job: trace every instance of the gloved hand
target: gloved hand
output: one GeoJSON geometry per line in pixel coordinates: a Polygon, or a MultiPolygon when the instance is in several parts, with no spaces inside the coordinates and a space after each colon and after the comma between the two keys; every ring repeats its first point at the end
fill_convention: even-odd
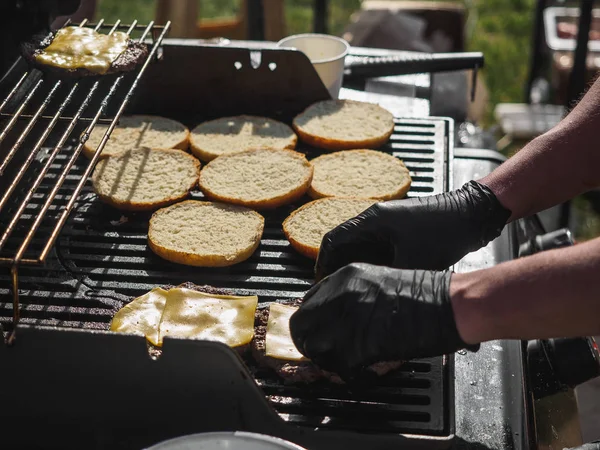
{"type": "Polygon", "coordinates": [[[484,246],[499,235],[511,214],[509,210],[503,207],[489,188],[475,181],[471,181],[458,190],[434,196],[377,203],[356,217],[347,221],[326,234],[323,239],[316,266],[316,275],[319,280],[351,262],[362,262],[399,268],[441,270],[445,269],[458,261],[465,255],[484,246]]]}
{"type": "Polygon", "coordinates": [[[360,263],[355,263],[344,267],[315,285],[306,295],[303,304],[290,318],[290,330],[294,343],[300,352],[322,368],[336,372],[344,378],[350,378],[362,368],[376,362],[404,360],[447,354],[468,346],[461,338],[457,330],[449,293],[451,271],[442,272],[403,270],[360,263]]]}

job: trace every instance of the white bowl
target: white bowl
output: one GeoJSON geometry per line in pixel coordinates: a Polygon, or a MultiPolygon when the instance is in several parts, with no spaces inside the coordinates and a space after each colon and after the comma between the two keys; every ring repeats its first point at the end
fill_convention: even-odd
{"type": "Polygon", "coordinates": [[[350,47],[346,41],[338,37],[322,34],[316,34],[308,33],[289,36],[279,41],[276,46],[286,48],[294,48],[306,54],[315,68],[323,83],[333,98],[337,98],[341,87],[344,70],[344,61],[350,47]]]}
{"type": "Polygon", "coordinates": [[[282,439],[256,433],[240,432],[210,432],[190,435],[172,439],[155,445],[146,450],[251,450],[305,450],[305,449],[282,439]]]}

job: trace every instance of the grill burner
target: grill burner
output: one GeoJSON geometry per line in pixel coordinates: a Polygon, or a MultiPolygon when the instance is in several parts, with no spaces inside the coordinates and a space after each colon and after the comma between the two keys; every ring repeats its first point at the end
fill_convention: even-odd
{"type": "MultiPolygon", "coordinates": [[[[106,330],[114,313],[126,302],[158,285],[177,284],[187,281],[230,289],[241,295],[258,295],[262,306],[279,299],[300,298],[313,280],[313,262],[299,255],[290,247],[281,230],[281,222],[297,205],[280,208],[266,214],[265,232],[258,250],[245,262],[228,268],[202,269],[169,263],[155,256],[146,246],[148,214],[130,214],[126,216],[98,200],[88,183],[84,188],[75,209],[57,241],[55,258],[45,267],[22,267],[21,272],[21,323],[35,325],[47,325],[106,330]]],[[[322,382],[307,387],[286,385],[271,373],[249,365],[272,407],[288,423],[314,428],[385,433],[410,433],[434,436],[448,436],[451,430],[448,409],[449,392],[447,363],[441,357],[407,363],[396,373],[375,380],[368,386],[347,388],[322,382]]],[[[427,195],[448,189],[447,138],[451,122],[440,119],[398,119],[391,140],[384,149],[403,159],[410,170],[414,181],[409,196],[427,195]]],[[[39,191],[28,206],[29,221],[33,219],[45,194],[52,186],[68,157],[68,150],[57,157],[39,191]]],[[[86,166],[87,160],[80,157],[58,194],[54,211],[58,212],[65,203],[86,166]]],[[[10,328],[11,303],[0,303],[0,321],[10,328]]],[[[0,277],[0,295],[6,299],[8,279],[4,272],[0,277]]],[[[306,153],[310,160],[320,153],[314,149],[300,146],[298,150],[306,153]]],[[[202,198],[201,192],[193,192],[193,198],[202,198]]]]}

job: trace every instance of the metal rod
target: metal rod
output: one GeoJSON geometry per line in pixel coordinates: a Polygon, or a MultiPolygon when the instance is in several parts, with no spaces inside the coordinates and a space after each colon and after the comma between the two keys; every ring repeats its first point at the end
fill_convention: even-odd
{"type": "Polygon", "coordinates": [[[20,316],[19,294],[18,287],[19,285],[18,268],[16,265],[11,268],[11,276],[13,300],[13,328],[8,337],[7,342],[8,345],[13,345],[16,339],[16,331],[20,316]]]}
{"type": "MultiPolygon", "coordinates": [[[[76,83],[61,104],[50,124],[46,128],[40,138],[34,146],[29,155],[19,170],[8,188],[0,200],[0,212],[3,209],[11,195],[33,161],[37,153],[45,141],[52,130],[53,130],[60,115],[70,103],[74,94],[78,87],[76,83]]],[[[77,120],[74,117],[72,121],[77,120]]],[[[0,249],[3,247],[0,244],[0,249]]]]}
{"type": "MultiPolygon", "coordinates": [[[[71,132],[77,123],[77,117],[82,114],[89,104],[93,95],[98,88],[99,82],[97,81],[92,87],[77,112],[73,120],[69,125],[67,129],[63,134],[61,138],[50,154],[46,163],[38,175],[35,181],[27,193],[4,233],[0,239],[0,249],[2,249],[11,233],[14,229],[21,215],[34,193],[40,185],[50,166],[68,138],[71,132]]],[[[31,240],[30,232],[27,236],[26,241],[31,240]]],[[[10,187],[13,188],[15,184],[14,180],[10,187]]]]}
{"type": "MultiPolygon", "coordinates": [[[[39,262],[40,263],[38,259],[24,258],[23,258],[20,265],[39,265],[39,262]]],[[[7,266],[11,266],[14,260],[14,258],[2,257],[0,257],[0,265],[7,266]]]]}
{"type": "MultiPolygon", "coordinates": [[[[28,115],[31,119],[27,126],[13,146],[8,154],[0,165],[0,177],[6,168],[37,121],[41,114],[49,104],[57,90],[63,81],[58,80],[50,90],[41,106],[33,116],[28,115]]],[[[40,79],[29,93],[15,114],[13,114],[11,119],[3,131],[0,135],[0,142],[2,142],[18,118],[20,118],[23,110],[33,97],[39,86],[43,83],[43,79],[40,79]]],[[[16,184],[14,180],[9,190],[11,194],[16,184]]],[[[104,20],[100,20],[96,30],[101,26],[104,20]]],[[[3,208],[4,200],[0,202],[0,210],[3,208]]],[[[80,27],[88,20],[84,19],[81,24],[80,27]]],[[[7,198],[9,193],[8,191],[4,197],[7,198]]],[[[34,153],[38,150],[34,149],[31,153],[34,153]]],[[[29,166],[31,161],[26,165],[29,166]]],[[[78,82],[74,85],[77,86],[78,82]]]]}
{"type": "Polygon", "coordinates": [[[316,33],[326,34],[328,31],[328,0],[314,0],[313,17],[313,32],[316,33]]]}
{"type": "MultiPolygon", "coordinates": [[[[136,29],[144,29],[148,26],[146,25],[138,25],[136,20],[133,21],[132,24],[121,24],[119,19],[118,24],[118,28],[124,29],[125,28],[130,28],[131,30],[136,29]]],[[[152,28],[161,30],[165,28],[166,25],[159,25],[153,24],[152,28]]],[[[107,27],[106,28],[115,26],[115,24],[104,24],[103,27],[107,27]]],[[[91,27],[96,25],[95,23],[91,23],[87,26],[91,27]]]]}
{"type": "MultiPolygon", "coordinates": [[[[157,50],[159,44],[163,39],[170,27],[171,22],[169,20],[165,25],[159,37],[137,75],[116,114],[112,124],[108,128],[101,141],[72,195],[68,203],[64,209],[55,228],[52,233],[50,238],[40,255],[39,260],[43,262],[52,247],[74,204],[80,192],[87,180],[91,172],[95,166],[106,143],[134,92],[143,74],[157,50]]],[[[140,39],[144,39],[144,34],[140,39]]]]}
{"type": "Polygon", "coordinates": [[[0,144],[4,140],[18,119],[18,117],[27,106],[33,97],[38,88],[42,85],[44,80],[40,79],[30,91],[10,120],[6,125],[0,134],[0,144]]]}
{"type": "MultiPolygon", "coordinates": [[[[100,118],[98,123],[103,124],[110,124],[112,121],[112,119],[100,118]]],[[[46,120],[53,120],[53,116],[44,115],[40,115],[37,119],[46,120]]],[[[35,116],[28,114],[21,114],[18,119],[31,119],[35,116]]],[[[78,119],[81,122],[91,122],[94,118],[86,117],[82,117],[78,119]]],[[[57,119],[63,121],[68,121],[72,120],[72,116],[62,116],[57,119]]],[[[14,115],[7,113],[0,113],[0,117],[11,117],[14,115]]]]}
{"type": "Polygon", "coordinates": [[[27,76],[29,72],[25,72],[17,83],[14,87],[9,93],[8,95],[0,105],[0,112],[4,109],[13,96],[18,90],[27,77],[27,76]]]}
{"type": "Polygon", "coordinates": [[[264,40],[264,7],[263,0],[249,0],[247,3],[247,12],[248,34],[247,38],[250,40],[264,40]]]}
{"type": "MultiPolygon", "coordinates": [[[[23,131],[5,158],[0,164],[0,177],[3,173],[9,163],[10,162],[37,121],[41,114],[46,108],[50,102],[57,90],[61,84],[60,79],[54,86],[51,90],[46,98],[42,104],[31,118],[27,126],[23,131]]],[[[2,140],[0,137],[0,141],[2,140]]]]}

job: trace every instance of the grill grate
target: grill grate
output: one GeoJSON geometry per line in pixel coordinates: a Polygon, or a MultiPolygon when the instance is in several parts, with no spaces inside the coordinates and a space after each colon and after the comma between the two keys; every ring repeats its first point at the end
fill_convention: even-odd
{"type": "MultiPolygon", "coordinates": [[[[125,215],[97,201],[89,184],[84,187],[75,210],[58,239],[55,258],[45,267],[22,267],[21,272],[22,323],[97,329],[107,329],[114,312],[126,302],[158,285],[175,284],[187,281],[233,289],[240,295],[258,295],[262,305],[281,299],[301,297],[313,281],[313,262],[300,256],[290,247],[281,230],[281,222],[297,205],[280,208],[265,215],[265,231],[258,250],[246,262],[227,268],[203,269],[172,264],[157,257],[146,246],[148,213],[125,215]]],[[[363,389],[332,386],[327,383],[317,383],[309,388],[286,385],[270,373],[255,368],[255,377],[273,407],[285,421],[298,425],[336,430],[360,430],[366,432],[411,433],[438,436],[449,434],[447,368],[441,357],[406,363],[399,371],[376,380],[363,389]]],[[[441,119],[398,119],[390,142],[382,149],[404,159],[414,180],[409,196],[427,195],[448,190],[449,176],[447,170],[449,122],[441,119]]],[[[25,211],[24,222],[33,220],[43,200],[68,158],[69,150],[56,158],[42,184],[25,211]]],[[[53,211],[57,212],[68,201],[88,162],[81,157],[58,192],[53,211]]],[[[11,303],[0,303],[0,321],[10,325],[11,303]]],[[[6,274],[0,274],[0,298],[8,294],[6,274]]],[[[299,147],[310,159],[320,153],[315,149],[299,147]]],[[[193,198],[203,198],[201,193],[193,192],[193,198]]],[[[45,164],[42,158],[36,165],[45,164]]]]}
{"type": "MultiPolygon", "coordinates": [[[[105,25],[102,20],[89,26],[97,31],[107,30],[108,35],[122,28],[130,37],[135,30],[141,31],[140,42],[151,36],[153,43],[143,64],[132,73],[113,76],[92,77],[82,80],[56,79],[37,70],[26,68],[22,73],[16,74],[18,79],[0,105],[0,118],[6,119],[0,131],[0,209],[4,214],[0,226],[0,265],[10,266],[13,301],[13,332],[19,320],[19,267],[24,264],[34,265],[44,263],[69,215],[111,132],[123,112],[149,63],[158,55],[158,47],[168,30],[169,22],[163,27],[154,26],[153,22],[145,26],[138,26],[136,21],[129,25],[116,24],[105,25]],[[72,169],[87,137],[98,122],[109,123],[108,128],[92,159],[78,166],[75,178],[72,169]],[[69,198],[59,206],[57,196],[68,179],[76,181],[65,195],[69,198]],[[124,90],[122,99],[116,106],[111,101],[120,90],[124,90]],[[74,137],[82,135],[73,147],[66,148],[65,143],[74,137]],[[107,118],[109,104],[117,110],[111,118],[107,118]],[[60,161],[60,169],[53,173],[51,169],[56,161],[60,161]],[[39,187],[45,183],[45,190],[39,187]],[[33,164],[44,160],[43,164],[33,164]]],[[[9,77],[16,77],[12,70],[9,77]]],[[[85,20],[78,26],[86,26],[85,20]]]]}

